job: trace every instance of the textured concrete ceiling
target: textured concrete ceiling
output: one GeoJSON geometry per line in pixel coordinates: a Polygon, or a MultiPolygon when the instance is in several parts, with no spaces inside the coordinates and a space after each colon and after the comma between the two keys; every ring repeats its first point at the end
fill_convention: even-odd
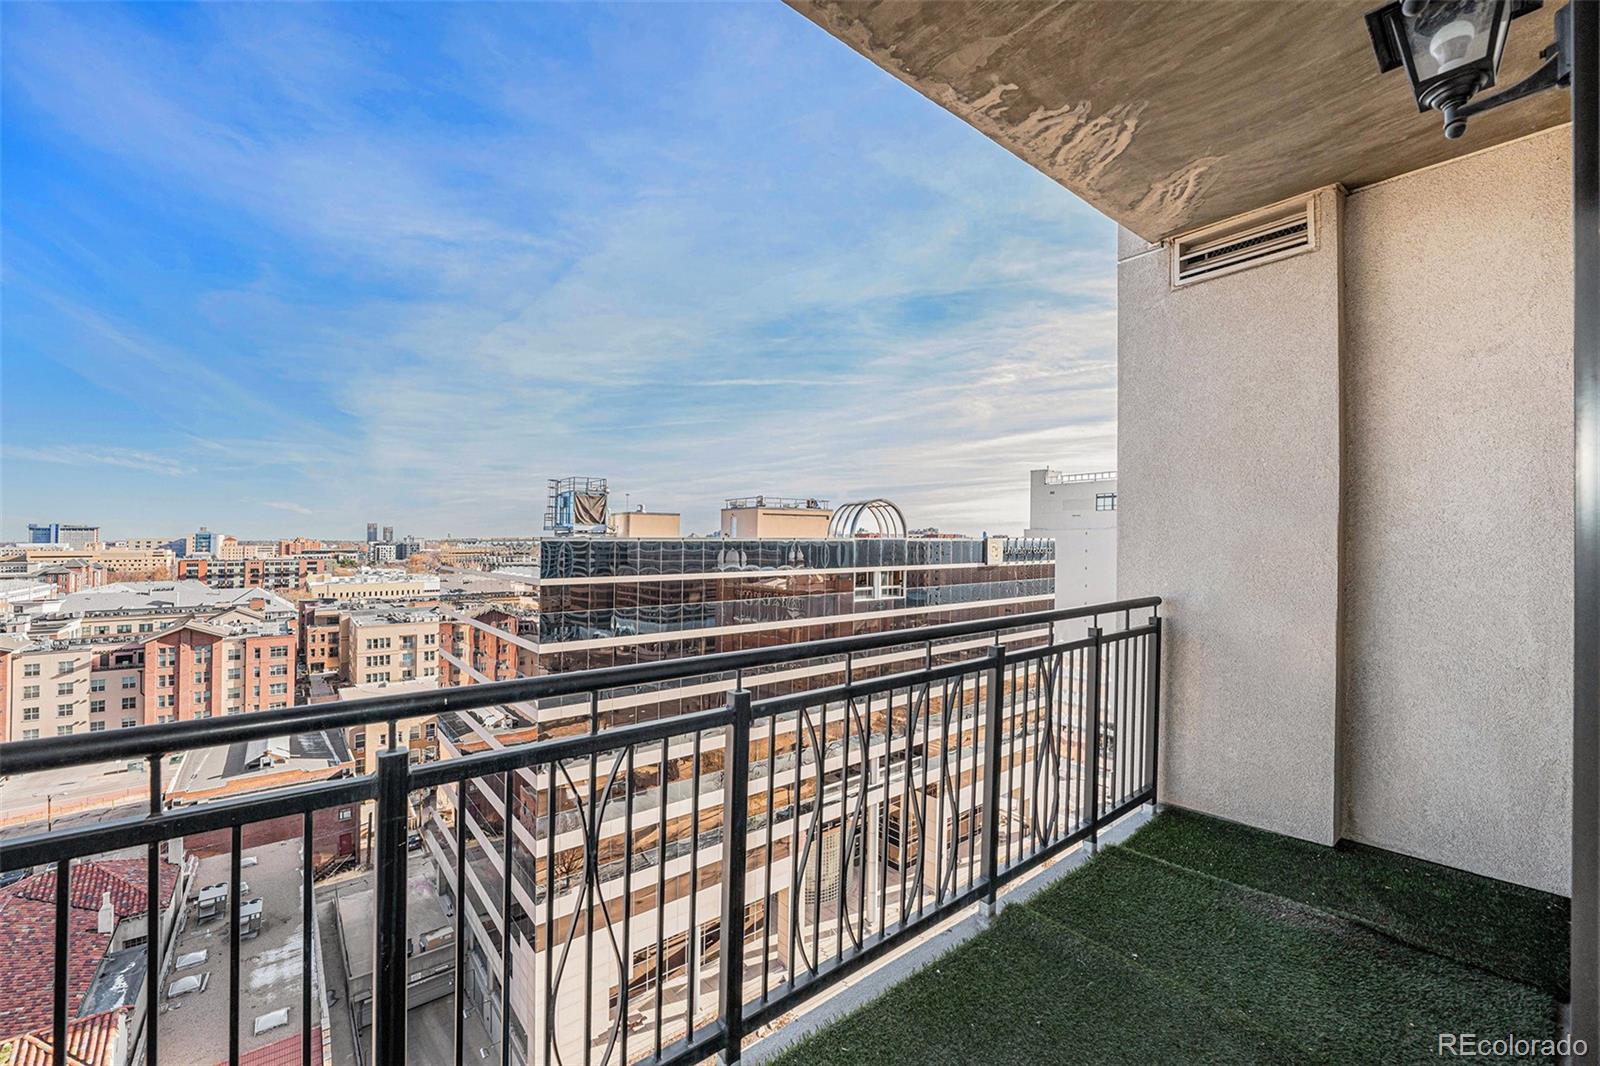
{"type": "MultiPolygon", "coordinates": [[[[1473,119],[1464,139],[1446,141],[1437,113],[1419,114],[1402,71],[1379,75],[1363,16],[1380,0],[982,0],[788,0],[791,7],[1147,240],[1155,240],[1336,182],[1355,188],[1567,121],[1568,93],[1551,91],[1473,119]]],[[[1538,51],[1553,38],[1553,2],[1513,23],[1497,90],[1538,68],[1538,51]]]]}

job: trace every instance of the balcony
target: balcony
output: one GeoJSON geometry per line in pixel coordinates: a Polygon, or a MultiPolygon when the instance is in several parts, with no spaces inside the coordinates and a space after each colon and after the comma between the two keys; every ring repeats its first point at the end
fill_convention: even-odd
{"type": "MultiPolygon", "coordinates": [[[[1441,1054],[1441,1037],[1558,1039],[1557,1001],[1566,996],[1568,907],[1566,899],[1366,848],[1329,849],[1193,814],[1170,811],[1037,894],[1003,909],[987,929],[850,1015],[808,1036],[776,1060],[782,1066],[881,1063],[1058,1061],[1062,1047],[1084,1062],[1360,1062],[1433,1060],[1441,1054]]],[[[1535,1049],[1515,1061],[1555,1061],[1535,1049]]]]}
{"type": "MultiPolygon", "coordinates": [[[[296,732],[439,716],[443,725],[510,704],[713,678],[744,678],[721,706],[521,745],[458,749],[442,761],[413,765],[402,747],[376,754],[377,772],[9,839],[0,846],[0,869],[53,870],[58,907],[68,907],[76,863],[94,855],[132,854],[155,870],[169,840],[231,828],[229,899],[245,899],[246,831],[263,824],[305,826],[323,809],[372,803],[376,865],[370,1062],[400,1061],[407,1048],[452,1046],[457,1063],[510,1048],[506,1061],[691,1062],[719,1052],[734,1058],[751,1034],[953,918],[993,901],[999,891],[1154,800],[1162,629],[1154,598],[421,693],[0,746],[0,773],[21,774],[114,759],[147,761],[156,780],[171,754],[296,732]],[[405,985],[410,868],[418,857],[437,868],[436,883],[470,905],[452,905],[452,1013],[410,1013],[405,985]],[[775,677],[774,666],[822,661],[838,666],[809,689],[775,677]],[[415,856],[407,846],[419,799],[424,813],[415,856]],[[440,1033],[443,1016],[471,1021],[440,1033]],[[454,809],[450,824],[425,812],[454,809]]],[[[53,1038],[65,1038],[74,977],[59,946],[53,961],[53,1038]]],[[[160,945],[146,957],[147,1001],[158,1002],[173,961],[160,945]]],[[[153,1060],[170,1021],[163,1010],[151,1032],[135,1027],[153,1060]]],[[[315,1018],[320,978],[303,982],[300,1018],[315,1018]]],[[[239,1011],[242,979],[231,976],[216,1007],[239,1011]]],[[[245,1048],[237,1025],[217,1057],[237,1062],[245,1048]]],[[[228,940],[239,944],[241,914],[232,913],[228,940]]],[[[302,1026],[307,1053],[320,1037],[302,1026]]]]}

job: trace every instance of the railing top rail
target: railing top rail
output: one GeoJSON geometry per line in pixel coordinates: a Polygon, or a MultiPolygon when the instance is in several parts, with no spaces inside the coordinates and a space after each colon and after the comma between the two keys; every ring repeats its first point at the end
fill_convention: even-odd
{"type": "Polygon", "coordinates": [[[226,718],[197,719],[111,731],[0,744],[0,776],[103,761],[139,758],[333,728],[346,728],[408,718],[723,673],[729,674],[752,668],[1086,618],[1159,608],[1161,597],[1150,596],[1070,608],[740,651],[394,695],[337,703],[311,704],[226,718]]]}
{"type": "Polygon", "coordinates": [[[372,774],[312,784],[292,785],[243,796],[67,828],[57,827],[0,842],[0,871],[7,872],[61,859],[97,855],[143,845],[163,843],[169,839],[375,799],[376,779],[372,774]]]}
{"type": "Polygon", "coordinates": [[[1116,480],[1118,473],[1114,470],[1082,473],[1065,473],[1051,469],[1046,471],[1045,484],[1061,484],[1096,481],[1116,480]]]}

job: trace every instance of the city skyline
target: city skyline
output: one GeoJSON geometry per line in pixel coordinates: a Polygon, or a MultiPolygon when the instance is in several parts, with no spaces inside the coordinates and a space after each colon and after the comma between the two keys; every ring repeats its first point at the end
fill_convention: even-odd
{"type": "Polygon", "coordinates": [[[1056,184],[779,6],[730,7],[292,9],[6,7],[4,441],[3,539],[24,539],[28,521],[93,520],[114,537],[181,533],[204,525],[247,538],[294,534],[357,539],[372,517],[419,536],[538,534],[547,477],[589,473],[610,478],[616,502],[683,512],[685,531],[711,529],[722,498],[756,492],[897,500],[914,524],[971,532],[1023,526],[1030,467],[1109,468],[1115,460],[1114,227],[1056,184]]]}

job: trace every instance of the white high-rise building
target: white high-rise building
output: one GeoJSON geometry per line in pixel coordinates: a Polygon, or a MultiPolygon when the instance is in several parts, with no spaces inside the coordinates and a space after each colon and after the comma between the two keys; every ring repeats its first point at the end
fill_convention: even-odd
{"type": "Polygon", "coordinates": [[[1116,600],[1117,476],[1115,471],[1070,474],[1046,468],[1031,471],[1030,520],[1025,536],[1055,538],[1056,571],[1056,605],[1063,608],[1116,600]]]}

